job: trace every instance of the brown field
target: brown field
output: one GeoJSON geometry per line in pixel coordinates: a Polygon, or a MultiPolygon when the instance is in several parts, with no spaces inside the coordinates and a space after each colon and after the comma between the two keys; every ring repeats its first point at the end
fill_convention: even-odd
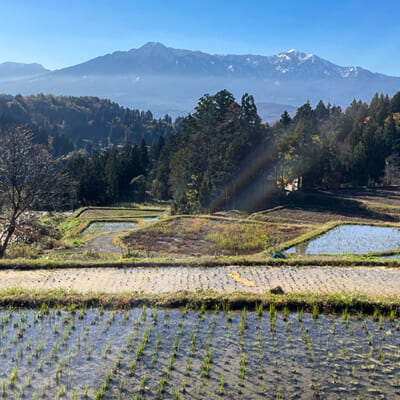
{"type": "MultiPolygon", "coordinates": [[[[282,243],[312,231],[328,221],[342,221],[399,225],[400,219],[400,189],[384,189],[343,190],[326,193],[299,194],[295,200],[284,206],[247,216],[242,213],[221,214],[217,216],[173,217],[153,223],[126,234],[119,240],[135,258],[150,257],[147,262],[155,257],[177,261],[183,266],[171,267],[137,267],[115,268],[80,268],[55,270],[17,271],[6,269],[0,271],[0,289],[21,288],[36,290],[62,289],[85,293],[92,291],[111,293],[134,292],[156,293],[191,291],[210,289],[220,293],[233,293],[237,291],[261,294],[279,285],[285,293],[298,293],[311,292],[323,294],[338,293],[390,296],[400,296],[400,270],[396,268],[361,266],[329,267],[329,259],[323,262],[310,259],[310,267],[302,260],[302,266],[296,266],[296,259],[291,260],[290,266],[271,266],[264,250],[270,250],[282,243]],[[252,259],[266,264],[261,266],[241,266],[239,260],[228,262],[236,265],[202,268],[194,266],[193,260],[205,260],[220,256],[230,256],[241,255],[242,264],[251,265],[252,259]],[[227,214],[236,218],[226,218],[227,214]]],[[[113,246],[112,239],[118,234],[108,234],[92,240],[88,245],[71,253],[73,255],[90,250],[102,258],[102,253],[117,252],[118,239],[113,246]]],[[[96,219],[101,215],[125,217],[124,210],[86,210],[84,218],[92,214],[96,219]]],[[[394,265],[389,259],[386,266],[394,265]]]]}
{"type": "Polygon", "coordinates": [[[219,218],[193,217],[181,217],[168,219],[131,233],[122,239],[126,247],[135,251],[143,252],[146,256],[172,256],[176,257],[212,255],[244,255],[257,253],[310,231],[312,227],[305,225],[255,223],[250,221],[219,218]]]}
{"type": "Polygon", "coordinates": [[[303,223],[316,224],[322,224],[331,221],[338,221],[356,223],[400,223],[400,192],[399,188],[366,188],[364,189],[342,189],[334,191],[301,193],[296,193],[293,200],[288,202],[285,206],[256,213],[249,217],[252,219],[269,222],[303,223]]]}
{"type": "Polygon", "coordinates": [[[285,293],[299,293],[310,292],[324,294],[338,293],[387,296],[400,296],[400,270],[395,268],[375,267],[293,267],[289,266],[279,267],[264,266],[258,267],[248,267],[229,266],[204,268],[194,267],[142,267],[121,269],[117,268],[105,268],[46,270],[26,271],[0,270],[0,290],[17,287],[32,290],[45,290],[62,289],[85,293],[93,292],[116,293],[130,292],[159,293],[206,290],[210,289],[218,293],[230,294],[237,291],[261,294],[279,285],[285,293]]]}

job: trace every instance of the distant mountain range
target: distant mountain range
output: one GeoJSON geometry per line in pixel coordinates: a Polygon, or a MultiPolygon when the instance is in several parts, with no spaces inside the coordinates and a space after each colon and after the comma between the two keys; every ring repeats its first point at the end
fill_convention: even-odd
{"type": "Polygon", "coordinates": [[[5,62],[0,65],[0,81],[4,81],[25,78],[31,78],[35,76],[42,75],[50,71],[46,69],[41,65],[37,63],[28,64],[12,62],[5,62]]]}
{"type": "Polygon", "coordinates": [[[38,64],[29,64],[7,63],[0,64],[0,93],[17,94],[51,93],[56,95],[93,96],[106,97],[122,105],[142,109],[149,109],[157,116],[162,116],[167,113],[174,117],[191,112],[201,96],[206,93],[212,94],[222,89],[227,89],[232,92],[239,102],[242,94],[246,92],[253,95],[259,107],[260,114],[265,121],[277,120],[285,109],[294,113],[295,108],[309,100],[313,105],[321,99],[325,102],[345,106],[349,104],[354,97],[368,102],[375,92],[393,94],[400,89],[400,78],[371,72],[359,67],[344,67],[336,65],[315,55],[292,50],[271,56],[249,55],[213,55],[202,52],[169,48],[160,43],[149,42],[140,48],[127,51],[119,51],[92,59],[84,63],[54,71],[48,71],[38,64]]]}

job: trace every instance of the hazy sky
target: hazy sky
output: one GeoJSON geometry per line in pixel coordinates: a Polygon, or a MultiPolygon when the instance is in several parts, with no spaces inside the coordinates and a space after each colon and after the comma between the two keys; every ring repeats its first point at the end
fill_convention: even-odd
{"type": "Polygon", "coordinates": [[[138,47],[149,41],[158,41],[168,46],[222,54],[254,54],[271,55],[294,48],[307,53],[314,53],[337,64],[346,66],[355,65],[386,74],[400,76],[400,2],[395,0],[388,1],[354,0],[292,0],[286,1],[254,0],[250,1],[240,0],[139,0],[0,0],[0,61],[38,62],[51,69],[73,65],[91,58],[118,50],[126,50],[138,47]]]}

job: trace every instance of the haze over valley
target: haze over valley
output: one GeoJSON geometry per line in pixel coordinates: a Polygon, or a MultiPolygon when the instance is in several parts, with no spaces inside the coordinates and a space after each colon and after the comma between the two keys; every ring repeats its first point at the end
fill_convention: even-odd
{"type": "Polygon", "coordinates": [[[166,113],[173,117],[182,116],[193,111],[198,99],[205,93],[212,94],[226,88],[238,98],[246,92],[254,96],[261,118],[265,121],[273,122],[279,119],[284,110],[294,113],[297,107],[309,100],[313,106],[320,100],[345,107],[351,102],[353,98],[369,101],[376,92],[392,95],[400,89],[400,78],[371,72],[363,68],[354,66],[344,67],[336,65],[315,55],[293,50],[270,56],[252,55],[215,55],[197,51],[175,49],[156,42],[149,42],[140,48],[123,51],[118,51],[91,59],[86,62],[61,69],[51,71],[38,64],[28,64],[7,62],[0,64],[0,93],[14,95],[19,93],[25,95],[42,93],[55,95],[94,96],[111,99],[121,105],[136,109],[151,110],[156,117],[163,117],[166,113]]]}

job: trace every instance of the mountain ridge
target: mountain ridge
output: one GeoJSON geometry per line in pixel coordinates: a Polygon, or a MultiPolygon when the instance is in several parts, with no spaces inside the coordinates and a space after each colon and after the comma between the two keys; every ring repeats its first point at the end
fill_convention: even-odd
{"type": "MultiPolygon", "coordinates": [[[[0,79],[0,93],[27,95],[41,93],[77,96],[94,96],[108,99],[130,108],[150,109],[156,116],[162,117],[166,114],[176,117],[192,112],[199,98],[206,93],[212,94],[227,88],[239,101],[244,92],[254,95],[256,103],[270,103],[297,107],[309,100],[311,104],[317,104],[319,100],[346,107],[355,98],[367,101],[377,92],[392,95],[400,90],[400,78],[372,72],[357,66],[343,67],[315,55],[291,49],[271,56],[257,55],[214,55],[199,51],[172,48],[157,42],[149,42],[142,46],[125,51],[118,51],[94,58],[76,65],[27,77],[20,77],[16,79],[0,79]]],[[[272,113],[263,106],[269,121],[280,119],[280,115],[272,113]]],[[[281,108],[272,106],[276,111],[281,108]]]]}
{"type": "Polygon", "coordinates": [[[5,61],[7,62],[0,63],[0,80],[6,79],[23,78],[31,77],[51,72],[51,71],[45,68],[39,63],[22,63],[9,61],[5,61]]]}
{"type": "Polygon", "coordinates": [[[232,54],[211,54],[200,51],[195,51],[168,47],[158,42],[149,42],[142,46],[125,51],[118,51],[94,58],[79,64],[53,71],[58,74],[88,73],[93,74],[105,73],[122,74],[140,73],[187,74],[220,76],[232,74],[236,77],[256,77],[261,78],[266,76],[278,78],[285,74],[290,77],[299,77],[304,72],[304,67],[308,68],[308,73],[312,72],[305,78],[316,77],[349,78],[356,77],[360,75],[390,77],[385,75],[373,72],[358,66],[349,66],[345,67],[337,65],[314,54],[309,54],[293,49],[270,56],[249,54],[240,55],[232,54]]]}

